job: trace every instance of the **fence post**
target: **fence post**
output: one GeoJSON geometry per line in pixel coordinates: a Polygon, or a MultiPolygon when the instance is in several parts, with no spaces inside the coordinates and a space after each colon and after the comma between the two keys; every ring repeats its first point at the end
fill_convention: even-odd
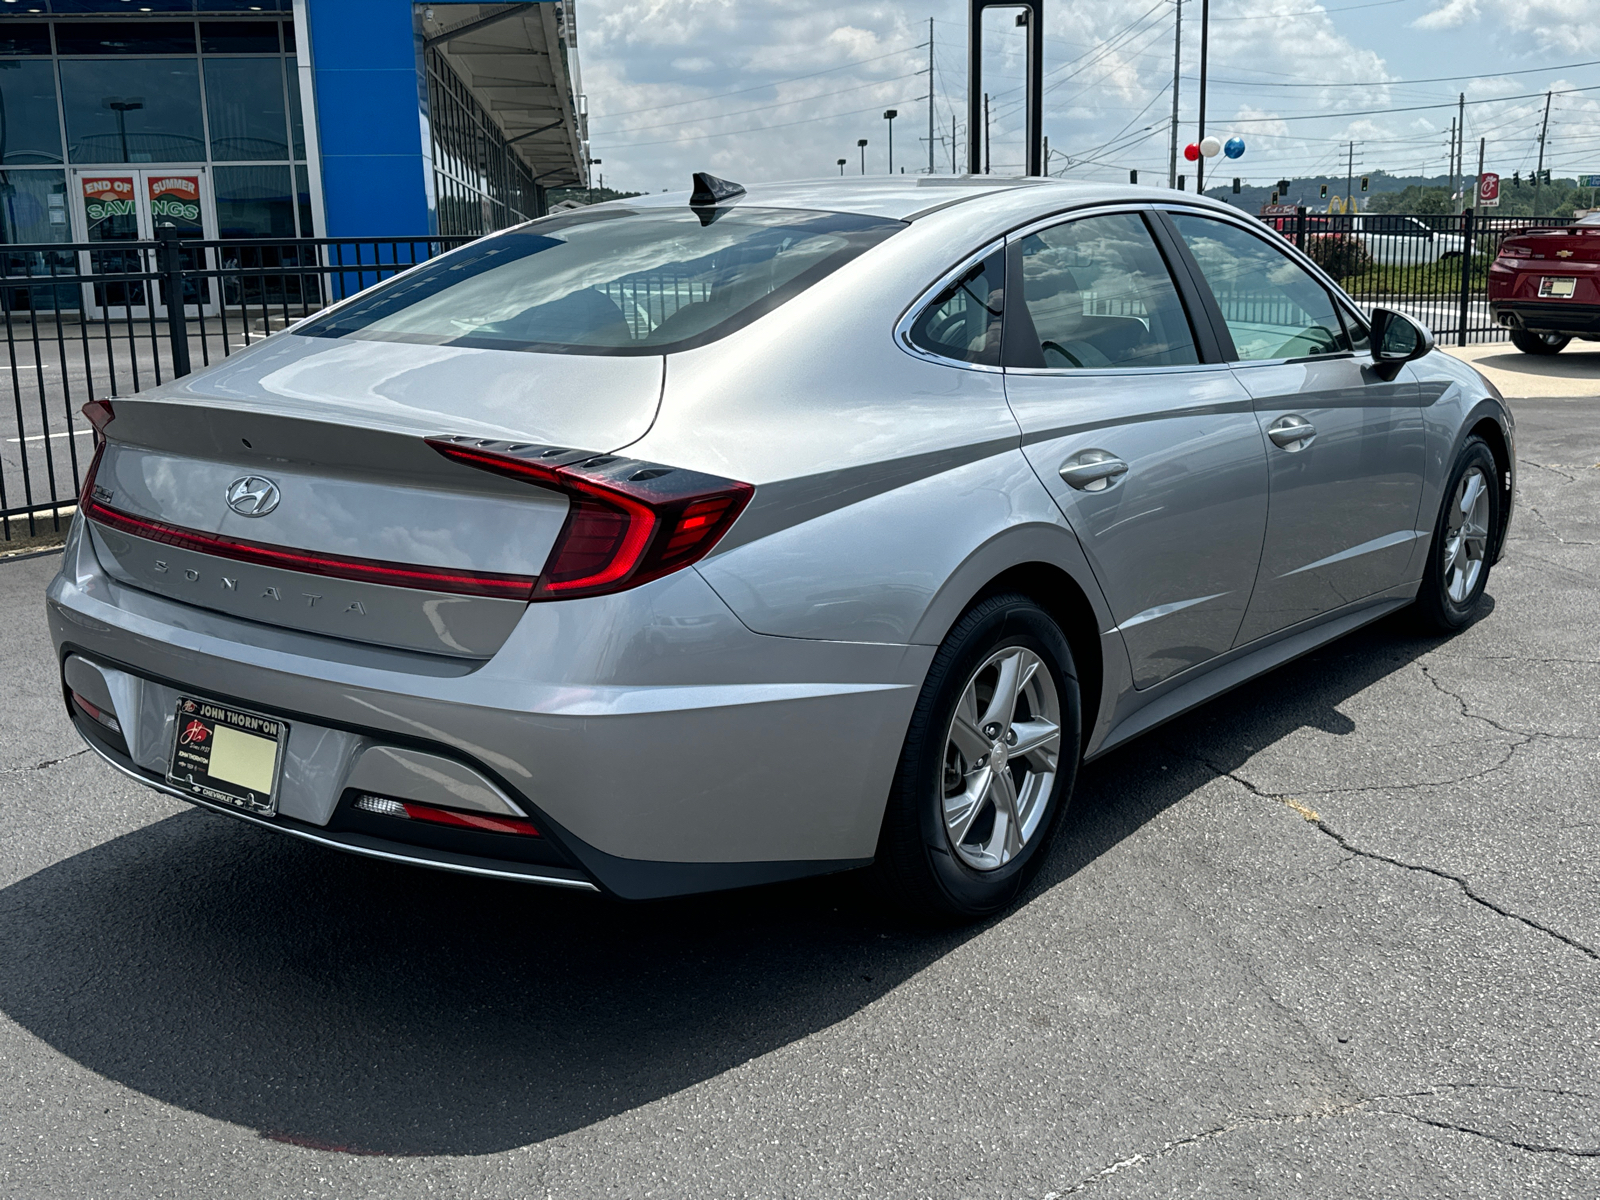
{"type": "Polygon", "coordinates": [[[1296,207],[1294,242],[1296,248],[1304,252],[1306,247],[1307,209],[1302,205],[1296,207]]]}
{"type": "Polygon", "coordinates": [[[1475,216],[1473,207],[1466,207],[1463,212],[1463,248],[1461,256],[1461,272],[1457,345],[1464,348],[1468,343],[1468,322],[1471,299],[1472,262],[1474,246],[1474,232],[1475,216]]]}
{"type": "Polygon", "coordinates": [[[186,323],[186,311],[181,254],[176,228],[170,225],[158,226],[157,233],[161,244],[160,257],[160,271],[166,299],[167,319],[174,379],[191,373],[191,368],[186,323]]]}

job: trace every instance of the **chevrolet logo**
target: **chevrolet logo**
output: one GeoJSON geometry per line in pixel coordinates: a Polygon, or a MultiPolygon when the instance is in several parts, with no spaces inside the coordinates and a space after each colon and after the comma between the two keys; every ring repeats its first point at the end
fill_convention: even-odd
{"type": "Polygon", "coordinates": [[[1570,250],[1556,250],[1556,257],[1561,258],[1569,258],[1573,256],[1574,252],[1570,250]]]}

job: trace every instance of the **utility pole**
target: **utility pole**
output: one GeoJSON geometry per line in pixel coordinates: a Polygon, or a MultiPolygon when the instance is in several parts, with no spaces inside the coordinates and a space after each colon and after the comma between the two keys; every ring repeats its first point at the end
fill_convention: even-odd
{"type": "Polygon", "coordinates": [[[1452,121],[1448,153],[1449,195],[1453,200],[1456,191],[1457,180],[1456,171],[1457,118],[1452,117],[1452,121]]]}
{"type": "Polygon", "coordinates": [[[1553,92],[1547,92],[1547,96],[1539,140],[1538,166],[1535,175],[1533,214],[1537,218],[1539,206],[1539,190],[1542,183],[1543,173],[1543,164],[1549,115],[1553,92]]]}
{"type": "Polygon", "coordinates": [[[1353,140],[1348,143],[1347,174],[1347,188],[1344,206],[1345,212],[1349,213],[1352,207],[1353,195],[1353,140]]]}
{"type": "Polygon", "coordinates": [[[1179,134],[1179,103],[1181,56],[1181,32],[1182,0],[1176,0],[1173,85],[1169,162],[1169,188],[1176,188],[1177,176],[1179,134]]]}
{"type": "MultiPolygon", "coordinates": [[[[1202,17],[1199,86],[1199,107],[1198,116],[1199,134],[1197,142],[1203,142],[1206,135],[1207,69],[1208,59],[1209,11],[1209,0],[1202,0],[1202,17]]],[[[1203,152],[1196,160],[1196,195],[1203,195],[1204,164],[1205,158],[1203,152]]]]}
{"type": "Polygon", "coordinates": [[[928,132],[929,145],[928,150],[928,173],[931,177],[935,172],[935,157],[934,139],[935,135],[934,100],[934,19],[929,17],[929,53],[928,132]]]}
{"type": "Polygon", "coordinates": [[[959,127],[956,117],[952,111],[951,122],[952,130],[950,143],[951,149],[951,163],[952,175],[958,174],[957,158],[958,154],[957,138],[959,127]]]}
{"type": "Polygon", "coordinates": [[[989,174],[989,94],[984,92],[984,174],[989,174]]]}
{"type": "Polygon", "coordinates": [[[1486,137],[1480,136],[1480,142],[1477,173],[1474,182],[1472,202],[1473,207],[1477,208],[1479,204],[1484,168],[1486,144],[1486,137]]]}
{"type": "Polygon", "coordinates": [[[1457,150],[1457,170],[1461,177],[1461,191],[1463,198],[1462,208],[1466,207],[1465,200],[1464,140],[1465,133],[1464,93],[1458,93],[1457,150]]]}

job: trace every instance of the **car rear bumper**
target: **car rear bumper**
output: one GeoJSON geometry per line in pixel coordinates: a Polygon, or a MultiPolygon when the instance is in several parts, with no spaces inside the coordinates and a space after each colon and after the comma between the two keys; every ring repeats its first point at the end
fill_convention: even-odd
{"type": "Polygon", "coordinates": [[[1520,330],[1577,334],[1600,334],[1600,305],[1553,301],[1493,301],[1490,306],[1494,321],[1504,327],[1520,330]]]}
{"type": "Polygon", "coordinates": [[[62,668],[76,655],[105,677],[121,741],[74,709],[78,730],[111,765],[158,790],[315,843],[365,855],[475,874],[599,890],[634,899],[734,887],[855,867],[871,860],[898,750],[933,648],[819,642],[751,634],[692,569],[614,597],[533,606],[501,652],[484,664],[453,662],[261,625],[189,606],[120,584],[101,569],[89,541],[75,528],[48,596],[48,616],[62,668]],[[400,747],[449,759],[508,796],[544,837],[483,834],[468,843],[418,845],[413,823],[386,817],[350,821],[353,771],[372,747],[400,747]],[[264,817],[197,800],[164,782],[178,696],[192,696],[280,718],[290,726],[276,816],[264,817]],[[375,837],[372,821],[393,821],[395,837],[375,837]]]}

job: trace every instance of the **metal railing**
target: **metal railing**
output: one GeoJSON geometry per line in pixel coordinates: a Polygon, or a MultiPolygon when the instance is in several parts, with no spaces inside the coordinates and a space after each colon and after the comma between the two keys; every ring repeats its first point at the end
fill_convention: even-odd
{"type": "Polygon", "coordinates": [[[1389,308],[1417,318],[1427,325],[1441,344],[1459,346],[1508,340],[1512,331],[1494,322],[1487,299],[1487,271],[1504,239],[1534,229],[1566,227],[1573,219],[1564,217],[1541,218],[1482,215],[1470,209],[1461,214],[1427,215],[1376,213],[1348,215],[1315,213],[1302,207],[1294,213],[1260,218],[1311,256],[1362,306],[1389,308]]]}
{"type": "Polygon", "coordinates": [[[62,530],[74,506],[90,456],[91,432],[79,411],[85,402],[127,395],[213,363],[318,310],[472,238],[463,236],[384,239],[184,239],[0,246],[0,312],[11,379],[10,396],[0,401],[0,541],[62,530]]]}

